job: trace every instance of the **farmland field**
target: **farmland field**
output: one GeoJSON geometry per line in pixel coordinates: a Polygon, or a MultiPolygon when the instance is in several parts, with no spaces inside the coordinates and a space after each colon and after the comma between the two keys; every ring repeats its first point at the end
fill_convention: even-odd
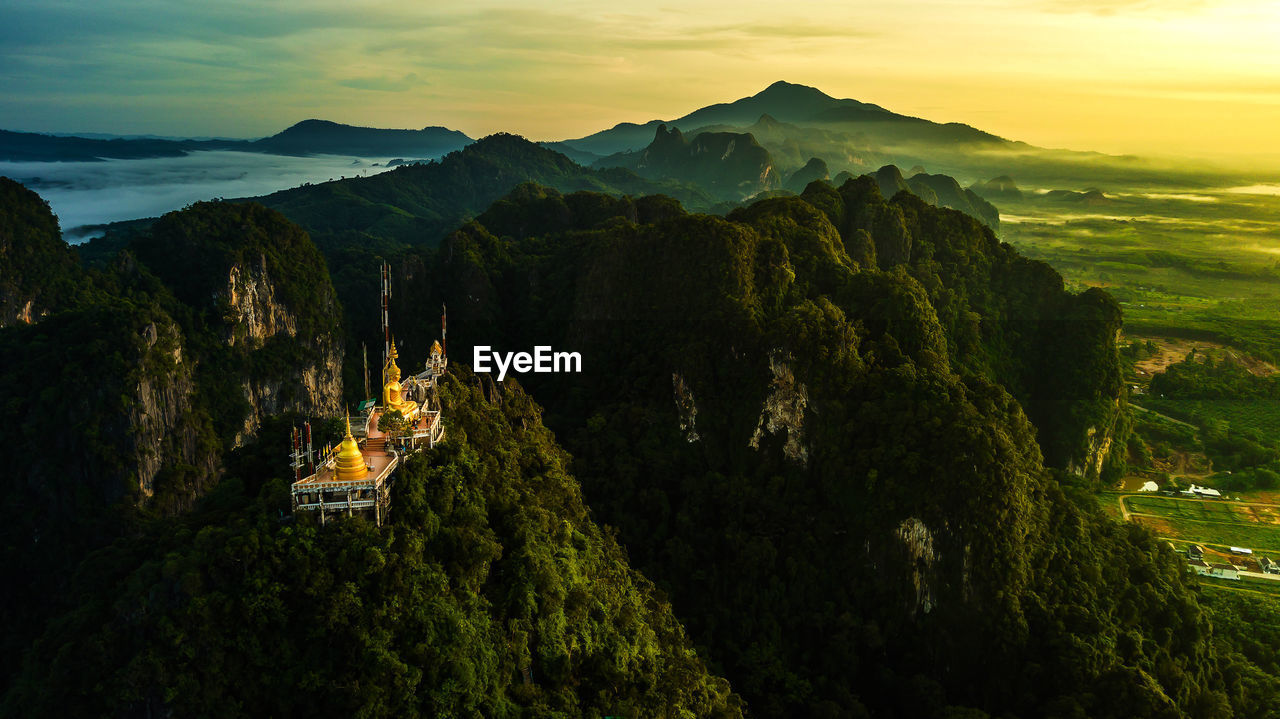
{"type": "Polygon", "coordinates": [[[1250,548],[1256,551],[1280,552],[1280,507],[1213,500],[1198,500],[1150,496],[1125,496],[1122,500],[1134,519],[1164,538],[1220,547],[1237,546],[1250,548]]]}
{"type": "Polygon", "coordinates": [[[1280,438],[1280,401],[1261,399],[1234,400],[1230,399],[1213,400],[1167,399],[1145,397],[1140,400],[1143,406],[1184,421],[1213,422],[1225,423],[1234,428],[1252,430],[1280,438]]]}
{"type": "Polygon", "coordinates": [[[1002,216],[1000,237],[1031,257],[1049,262],[1074,288],[1104,287],[1118,300],[1125,313],[1125,332],[1219,342],[1269,360],[1280,358],[1280,227],[1280,196],[1265,188],[1206,187],[1177,189],[1127,186],[1122,180],[1109,187],[1100,182],[1103,195],[1085,203],[1054,202],[1037,189],[1018,198],[995,199],[1002,216]]]}

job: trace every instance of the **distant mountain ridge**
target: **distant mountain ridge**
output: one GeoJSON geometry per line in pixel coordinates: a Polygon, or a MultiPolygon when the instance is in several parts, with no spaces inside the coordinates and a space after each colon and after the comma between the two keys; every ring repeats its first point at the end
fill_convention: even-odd
{"type": "Polygon", "coordinates": [[[466,146],[474,140],[461,132],[432,125],[418,130],[388,129],[352,126],[324,120],[308,119],[293,125],[277,134],[257,140],[214,139],[210,140],[148,138],[111,138],[58,135],[0,130],[0,161],[94,161],[106,159],[140,159],[182,156],[196,151],[223,150],[289,155],[337,154],[370,157],[437,157],[466,146]]]}
{"type": "MultiPolygon", "coordinates": [[[[750,125],[765,116],[775,122],[830,126],[862,125],[874,128],[881,135],[883,125],[892,125],[894,132],[904,132],[912,139],[922,140],[1004,143],[1004,139],[960,123],[941,124],[920,118],[898,114],[877,105],[848,98],[837,99],[813,87],[778,80],[755,95],[730,102],[710,105],[664,123],[687,132],[708,125],[750,125]]],[[[562,140],[569,146],[601,155],[641,149],[661,120],[652,120],[643,124],[621,123],[610,129],[580,138],[562,140]]]]}
{"type": "Polygon", "coordinates": [[[279,154],[347,154],[365,156],[407,155],[412,156],[438,156],[461,148],[472,142],[471,138],[461,132],[438,126],[428,126],[419,130],[385,129],[346,125],[325,120],[309,119],[298,123],[275,135],[257,141],[252,144],[263,151],[279,154]]]}

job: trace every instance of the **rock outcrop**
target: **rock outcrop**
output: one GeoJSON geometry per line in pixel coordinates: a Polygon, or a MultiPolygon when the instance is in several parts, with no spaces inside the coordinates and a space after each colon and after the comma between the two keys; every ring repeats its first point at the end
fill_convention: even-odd
{"type": "Polygon", "coordinates": [[[217,475],[217,453],[201,425],[207,422],[207,415],[198,407],[193,363],[183,347],[181,331],[175,323],[162,321],[148,323],[139,334],[139,358],[134,401],[129,413],[129,429],[127,436],[132,438],[137,484],[140,501],[145,504],[156,497],[158,479],[162,482],[166,471],[180,479],[161,488],[169,494],[161,498],[165,510],[173,511],[189,509],[194,500],[204,493],[217,475]]]}
{"type": "Polygon", "coordinates": [[[265,417],[290,411],[313,416],[334,416],[341,412],[341,371],[344,352],[340,324],[341,313],[324,259],[305,232],[273,210],[251,203],[206,202],[163,216],[147,234],[132,244],[140,262],[160,278],[174,295],[197,311],[184,330],[197,339],[201,385],[223,394],[238,387],[241,401],[227,403],[212,415],[219,435],[232,446],[239,446],[256,433],[265,417]]]}
{"type": "Polygon", "coordinates": [[[758,449],[766,435],[785,435],[783,453],[789,459],[805,465],[808,461],[808,450],[804,441],[804,415],[809,402],[808,392],[804,384],[796,379],[791,369],[777,351],[770,354],[769,365],[772,376],[770,391],[763,405],[758,424],[749,442],[751,448],[758,449]]]}
{"type": "Polygon", "coordinates": [[[749,133],[721,132],[701,132],[687,139],[678,128],[659,125],[652,144],[638,152],[622,153],[605,158],[595,164],[600,167],[626,167],[647,178],[691,181],[705,188],[720,198],[740,200],[758,193],[781,188],[782,181],[769,152],[749,133]]]}

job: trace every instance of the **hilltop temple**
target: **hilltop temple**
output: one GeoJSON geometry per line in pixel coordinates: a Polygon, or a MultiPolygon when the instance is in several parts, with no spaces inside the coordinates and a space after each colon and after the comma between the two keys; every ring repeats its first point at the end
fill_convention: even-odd
{"type": "MultiPolygon", "coordinates": [[[[296,479],[291,486],[293,511],[317,511],[322,524],[330,517],[361,514],[372,519],[380,526],[390,511],[392,478],[395,470],[408,455],[434,446],[445,439],[436,384],[448,367],[444,346],[439,340],[433,343],[423,372],[404,378],[397,363],[399,353],[389,331],[385,309],[389,298],[389,268],[384,267],[384,328],[387,338],[380,396],[360,403],[358,416],[347,416],[345,435],[338,447],[315,451],[309,423],[294,431],[292,456],[296,479]]],[[[446,334],[442,315],[442,340],[446,334]]]]}

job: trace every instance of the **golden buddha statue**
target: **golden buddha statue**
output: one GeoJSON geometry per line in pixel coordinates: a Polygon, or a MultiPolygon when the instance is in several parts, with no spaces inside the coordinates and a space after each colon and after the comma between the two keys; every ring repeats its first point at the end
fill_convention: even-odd
{"type": "Polygon", "coordinates": [[[345,436],[340,445],[335,464],[335,477],[337,481],[359,481],[366,478],[368,471],[362,454],[357,443],[352,434],[348,417],[345,436]]]}
{"type": "Polygon", "coordinates": [[[384,373],[385,379],[382,396],[382,403],[385,411],[399,411],[407,419],[411,419],[417,416],[420,410],[418,403],[405,399],[399,381],[401,374],[400,370],[395,361],[398,354],[393,340],[391,346],[387,366],[384,373]]]}

